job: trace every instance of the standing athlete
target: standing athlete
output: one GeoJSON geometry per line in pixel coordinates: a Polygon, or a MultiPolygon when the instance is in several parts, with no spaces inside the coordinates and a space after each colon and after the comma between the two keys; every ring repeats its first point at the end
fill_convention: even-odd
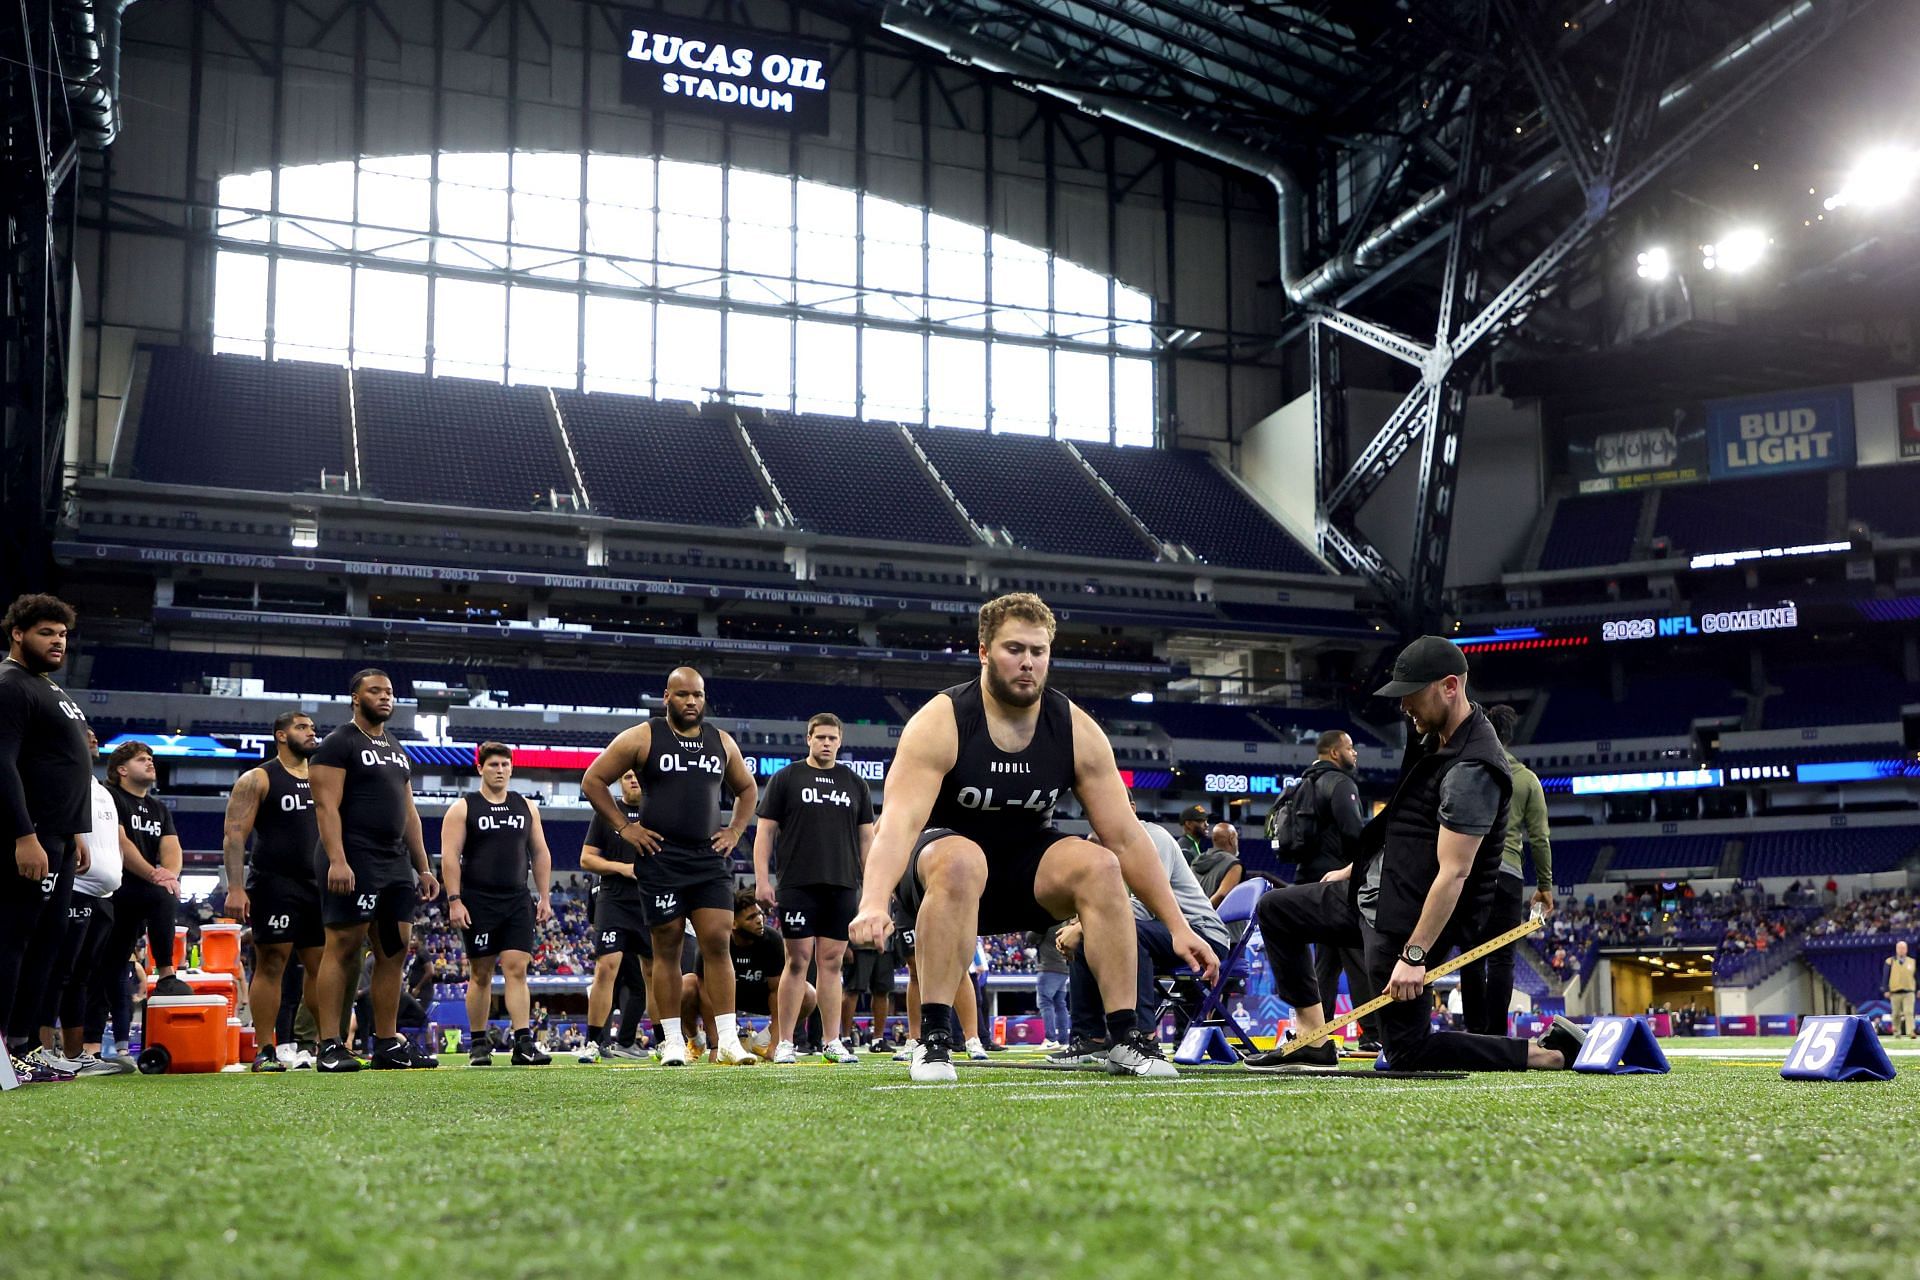
{"type": "Polygon", "coordinates": [[[107,762],[107,788],[119,812],[122,827],[138,857],[126,860],[135,873],[126,876],[114,896],[114,923],[107,942],[109,964],[117,970],[143,935],[146,939],[156,984],[151,994],[163,997],[193,995],[192,989],[177,976],[173,959],[180,872],[185,858],[171,811],[150,793],[158,778],[152,749],[142,741],[126,741],[114,749],[107,762]]]}
{"type": "Polygon", "coordinates": [[[841,1038],[842,966],[847,950],[847,927],[857,909],[861,871],[873,839],[874,815],[870,793],[862,777],[836,759],[842,736],[841,721],[830,713],[814,715],[807,724],[808,758],[785,766],[771,780],[760,802],[754,847],[755,897],[769,912],[777,909],[786,956],[773,1015],[777,1044],[771,1062],[791,1065],[797,1058],[793,1038],[808,986],[808,968],[817,964],[817,1001],[822,1021],[823,1057],[833,1063],[859,1063],[841,1038]],[[769,874],[769,863],[778,857],[777,893],[769,874]]]}
{"type": "MultiPolygon", "coordinates": [[[[705,681],[695,669],[680,666],[667,677],[664,725],[650,720],[620,733],[582,776],[582,794],[636,855],[635,874],[655,956],[648,1000],[658,1015],[680,1007],[682,994],[681,947],[688,920],[698,941],[713,1008],[728,1010],[716,1016],[718,1061],[731,1065],[758,1061],[737,1040],[730,941],[734,894],[728,859],[753,816],[758,788],[732,736],[705,722],[705,681]],[[638,776],[643,794],[638,819],[627,818],[610,789],[630,769],[638,776]],[[730,823],[715,830],[722,784],[734,795],[730,823]]],[[[686,1065],[687,1047],[680,1017],[660,1017],[662,1065],[686,1065]]]]}
{"type": "MultiPolygon", "coordinates": [[[[619,990],[649,992],[653,959],[651,936],[642,912],[633,849],[615,834],[616,828],[595,810],[581,850],[580,868],[596,875],[588,914],[593,936],[594,971],[588,995],[587,1043],[579,1050],[578,1061],[589,1064],[602,1058],[644,1059],[645,1051],[633,1047],[640,1010],[623,1004],[619,1039],[611,1038],[608,1030],[619,990]]],[[[637,776],[630,770],[620,777],[622,821],[637,822],[642,796],[637,776]]]]}
{"type": "Polygon", "coordinates": [[[250,1067],[255,1073],[287,1070],[276,1049],[282,988],[289,960],[296,951],[305,977],[301,992],[306,1009],[318,1022],[317,976],[326,938],[313,854],[318,838],[308,765],[320,745],[315,724],[307,713],[288,710],[273,721],[275,756],[239,777],[233,788],[226,811],[223,850],[228,883],[226,913],[251,927],[256,962],[248,998],[256,1032],[257,1054],[250,1067]],[[252,859],[245,858],[249,835],[253,841],[252,859]]]}
{"type": "Polygon", "coordinates": [[[545,1065],[552,1061],[533,1036],[527,972],[533,953],[535,924],[550,921],[552,860],[538,813],[524,796],[507,788],[513,772],[511,750],[499,742],[486,742],[477,749],[482,786],[453,804],[443,817],[441,863],[451,924],[461,929],[469,964],[467,1003],[470,1033],[470,1066],[491,1065],[488,1020],[496,960],[504,979],[504,1001],[512,1028],[512,1065],[545,1065]],[[531,870],[536,896],[529,900],[527,885],[531,870]]]}
{"type": "Polygon", "coordinates": [[[1056,619],[1039,597],[1019,592],[989,601],[979,611],[980,678],[939,693],[916,713],[902,732],[852,934],[855,944],[878,945],[892,928],[888,899],[896,884],[915,928],[924,1035],[911,1068],[916,1081],[952,1081],[950,1009],[978,934],[1045,929],[1076,914],[1085,928],[1087,958],[1100,990],[1109,1042],[1108,1072],[1133,1076],[1174,1076],[1153,1035],[1137,1026],[1136,949],[1129,888],[1168,929],[1174,955],[1212,982],[1219,962],[1181,914],[1167,879],[1129,800],[1108,740],[1089,715],[1046,685],[1056,619]],[[1052,826],[1054,806],[1069,789],[1077,796],[1101,844],[1065,835],[1052,826]]]}
{"type": "Polygon", "coordinates": [[[362,1065],[343,1043],[342,1010],[355,961],[371,935],[374,963],[370,989],[374,1026],[372,1063],[376,1069],[437,1068],[437,1059],[414,1048],[396,1029],[401,982],[415,906],[438,896],[439,883],[430,870],[419,816],[412,797],[410,758],[384,728],[394,709],[394,689],[387,674],[375,668],[356,672],[350,683],[352,718],[327,736],[309,764],[319,837],[315,867],[322,884],[322,914],[326,935],[315,995],[322,1047],[316,1065],[320,1072],[352,1072],[362,1065]]]}

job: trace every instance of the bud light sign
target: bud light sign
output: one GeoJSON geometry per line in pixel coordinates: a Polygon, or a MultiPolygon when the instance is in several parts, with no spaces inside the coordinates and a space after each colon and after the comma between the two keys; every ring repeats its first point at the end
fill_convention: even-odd
{"type": "Polygon", "coordinates": [[[1855,458],[1852,387],[1843,386],[1706,402],[1712,478],[1719,479],[1852,467],[1855,458]]]}

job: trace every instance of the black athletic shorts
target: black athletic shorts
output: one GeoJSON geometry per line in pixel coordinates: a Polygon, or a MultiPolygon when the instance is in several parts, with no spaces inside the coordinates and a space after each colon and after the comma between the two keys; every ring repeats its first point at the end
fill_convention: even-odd
{"type": "Polygon", "coordinates": [[[772,1016],[773,985],[764,982],[736,982],[735,999],[735,1011],[739,1013],[772,1016]]]}
{"type": "MultiPolygon", "coordinates": [[[[1020,843],[1004,843],[987,852],[987,879],[979,903],[978,931],[981,935],[1011,932],[1045,931],[1057,921],[1034,897],[1034,885],[1041,859],[1053,845],[1073,837],[1052,828],[1044,828],[1020,843]]],[[[947,828],[929,828],[921,833],[911,853],[907,869],[896,891],[896,930],[903,921],[916,921],[925,892],[919,877],[919,860],[926,847],[939,839],[960,834],[947,828]]]]}
{"type": "Polygon", "coordinates": [[[593,915],[593,952],[596,958],[614,954],[634,954],[650,960],[653,956],[651,935],[638,898],[609,892],[604,887],[596,894],[593,915]]]}
{"type": "Polygon", "coordinates": [[[418,890],[411,866],[404,864],[398,868],[348,856],[348,863],[355,876],[355,888],[350,894],[337,894],[325,888],[325,859],[320,860],[322,922],[329,927],[349,926],[376,921],[392,924],[411,924],[419,899],[418,890]]]}
{"type": "Polygon", "coordinates": [[[506,951],[518,951],[531,955],[534,949],[535,915],[532,899],[525,890],[491,893],[483,890],[468,892],[463,887],[462,900],[471,918],[471,927],[461,931],[465,950],[469,958],[496,956],[506,951]]]}
{"type": "Polygon", "coordinates": [[[640,907],[649,928],[659,928],[690,916],[691,912],[706,909],[717,909],[732,913],[734,894],[733,880],[727,864],[716,858],[711,876],[688,882],[671,881],[651,882],[643,878],[640,884],[640,907]]]}
{"type": "Polygon", "coordinates": [[[880,949],[853,948],[848,951],[843,969],[843,990],[849,994],[863,992],[873,995],[891,994],[898,965],[895,958],[895,950],[891,944],[880,949]]]}
{"type": "Polygon", "coordinates": [[[858,910],[858,891],[854,888],[820,884],[778,885],[776,892],[780,933],[784,939],[818,938],[845,942],[848,937],[848,926],[858,910]]]}
{"type": "Polygon", "coordinates": [[[247,886],[250,925],[255,943],[272,945],[290,943],[297,951],[324,946],[325,938],[320,889],[313,883],[269,872],[255,872],[247,886]]]}

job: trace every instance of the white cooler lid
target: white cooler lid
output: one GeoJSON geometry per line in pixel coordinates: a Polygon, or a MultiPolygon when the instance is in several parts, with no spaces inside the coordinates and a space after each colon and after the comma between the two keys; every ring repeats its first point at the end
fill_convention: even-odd
{"type": "Polygon", "coordinates": [[[188,996],[150,997],[146,1004],[151,1008],[201,1008],[226,1007],[225,998],[214,995],[190,995],[188,996]]]}

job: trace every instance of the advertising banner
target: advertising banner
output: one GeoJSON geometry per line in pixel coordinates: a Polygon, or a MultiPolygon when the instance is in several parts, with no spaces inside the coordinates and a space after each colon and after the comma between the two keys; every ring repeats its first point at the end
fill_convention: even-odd
{"type": "Polygon", "coordinates": [[[1708,478],[1705,429],[1698,409],[1691,406],[1602,414],[1569,422],[1568,467],[1581,493],[1628,491],[1650,486],[1689,483],[1708,478]]]}
{"type": "Polygon", "coordinates": [[[809,133],[825,133],[829,124],[828,68],[831,58],[828,48],[789,37],[735,27],[713,25],[661,13],[627,13],[626,53],[622,68],[622,100],[633,106],[670,108],[809,133]]]}
{"type": "Polygon", "coordinates": [[[1851,467],[1856,462],[1852,386],[1839,386],[1710,401],[1705,406],[1712,477],[1726,479],[1851,467]]]}
{"type": "Polygon", "coordinates": [[[1920,458],[1920,383],[1895,388],[1899,451],[1900,458],[1920,458]]]}

